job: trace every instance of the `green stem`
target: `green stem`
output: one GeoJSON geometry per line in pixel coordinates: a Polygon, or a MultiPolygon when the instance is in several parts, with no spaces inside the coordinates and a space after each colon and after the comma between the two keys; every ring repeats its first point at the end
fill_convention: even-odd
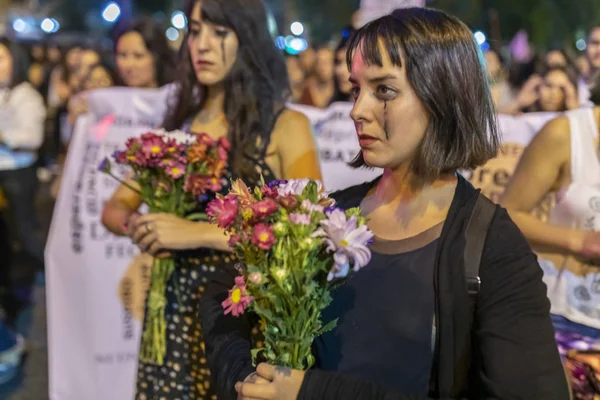
{"type": "Polygon", "coordinates": [[[142,195],[141,191],[135,188],[129,184],[125,181],[121,179],[115,175],[111,172],[105,172],[114,179],[116,180],[123,185],[136,193],[141,196],[143,196],[142,195]]]}

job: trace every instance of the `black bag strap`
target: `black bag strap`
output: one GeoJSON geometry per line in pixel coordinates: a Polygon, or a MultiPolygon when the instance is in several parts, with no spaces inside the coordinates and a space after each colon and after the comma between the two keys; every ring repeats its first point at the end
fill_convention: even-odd
{"type": "Polygon", "coordinates": [[[466,239],[466,243],[463,255],[463,261],[471,309],[471,322],[472,324],[478,294],[479,294],[481,282],[479,275],[479,271],[484,245],[488,230],[496,210],[496,205],[484,195],[480,193],[474,207],[465,231],[466,239]]]}

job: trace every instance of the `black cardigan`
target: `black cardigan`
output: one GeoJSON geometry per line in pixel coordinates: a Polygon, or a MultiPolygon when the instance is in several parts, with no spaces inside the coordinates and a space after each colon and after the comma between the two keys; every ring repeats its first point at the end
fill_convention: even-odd
{"type": "MultiPolygon", "coordinates": [[[[481,288],[477,301],[472,329],[470,325],[471,310],[462,263],[465,241],[465,229],[479,192],[460,175],[456,192],[441,234],[435,265],[436,321],[436,341],[430,387],[430,398],[464,398],[531,399],[558,400],[569,399],[569,392],[554,338],[554,333],[549,314],[550,307],[542,277],[542,272],[535,256],[524,237],[505,211],[498,206],[485,243],[480,270],[481,288]]],[[[208,359],[220,399],[236,399],[236,394],[232,387],[253,371],[250,359],[250,328],[252,324],[247,317],[239,319],[224,316],[220,302],[224,300],[236,274],[235,270],[229,269],[222,272],[220,279],[209,284],[203,296],[200,313],[208,359]]],[[[396,394],[357,379],[323,371],[308,371],[298,399],[346,399],[409,399],[401,394],[396,394]]],[[[333,195],[342,209],[359,206],[376,181],[339,191],[333,195]]]]}

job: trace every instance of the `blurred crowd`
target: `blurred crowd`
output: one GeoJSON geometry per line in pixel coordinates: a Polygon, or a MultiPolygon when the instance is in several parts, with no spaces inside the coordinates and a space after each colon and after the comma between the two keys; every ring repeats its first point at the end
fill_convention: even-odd
{"type": "MultiPolygon", "coordinates": [[[[61,167],[77,117],[87,111],[86,91],[119,86],[138,88],[157,88],[169,84],[174,79],[176,50],[165,36],[164,28],[149,18],[141,18],[134,21],[113,39],[114,48],[106,49],[79,43],[60,44],[51,40],[45,43],[20,43],[7,39],[0,40],[0,106],[9,104],[14,113],[10,118],[0,118],[0,188],[3,200],[1,212],[5,218],[0,220],[0,299],[9,325],[13,324],[20,311],[29,301],[28,295],[19,295],[11,283],[12,254],[25,253],[34,269],[43,270],[44,235],[41,229],[35,200],[40,182],[53,184],[52,195],[56,196],[59,187],[61,167]]],[[[497,111],[502,114],[517,114],[533,112],[561,112],[598,104],[590,89],[600,70],[600,26],[589,33],[586,51],[578,54],[566,46],[529,52],[528,57],[516,57],[509,46],[493,45],[484,51],[489,81],[497,111]]],[[[299,54],[285,54],[291,90],[290,102],[326,109],[333,102],[352,101],[352,91],[346,59],[346,46],[353,29],[348,28],[327,43],[314,43],[299,54]]],[[[23,352],[22,341],[16,336],[4,342],[0,328],[0,352],[11,350],[23,352]]],[[[0,383],[4,371],[0,369],[0,383]]]]}

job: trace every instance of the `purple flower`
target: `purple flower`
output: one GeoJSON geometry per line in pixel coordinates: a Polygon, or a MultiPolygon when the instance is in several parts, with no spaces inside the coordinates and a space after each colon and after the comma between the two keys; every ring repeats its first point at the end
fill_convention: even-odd
{"type": "Polygon", "coordinates": [[[291,222],[298,225],[310,225],[311,221],[311,219],[310,215],[298,213],[293,213],[289,215],[289,217],[291,222]]]}
{"type": "Polygon", "coordinates": [[[110,162],[108,158],[104,158],[98,167],[98,171],[108,173],[110,173],[111,169],[111,167],[110,162]]]}
{"type": "Polygon", "coordinates": [[[328,277],[329,280],[346,276],[349,269],[349,264],[353,264],[355,272],[366,265],[370,261],[371,253],[367,246],[368,242],[373,238],[373,234],[366,225],[357,226],[357,220],[355,216],[348,219],[342,210],[335,210],[327,214],[327,219],[320,222],[321,228],[314,233],[312,237],[323,237],[327,247],[327,252],[334,252],[334,257],[335,265],[328,277]]]}
{"type": "Polygon", "coordinates": [[[271,189],[277,188],[280,186],[287,184],[289,182],[286,180],[274,180],[266,184],[271,189]]]}
{"type": "MultiPolygon", "coordinates": [[[[299,179],[291,180],[286,183],[278,188],[279,193],[281,196],[292,195],[302,195],[306,186],[313,180],[306,178],[304,179],[299,179]]],[[[323,194],[323,184],[319,181],[314,181],[317,185],[317,191],[319,194],[319,198],[325,197],[323,194]]]]}

